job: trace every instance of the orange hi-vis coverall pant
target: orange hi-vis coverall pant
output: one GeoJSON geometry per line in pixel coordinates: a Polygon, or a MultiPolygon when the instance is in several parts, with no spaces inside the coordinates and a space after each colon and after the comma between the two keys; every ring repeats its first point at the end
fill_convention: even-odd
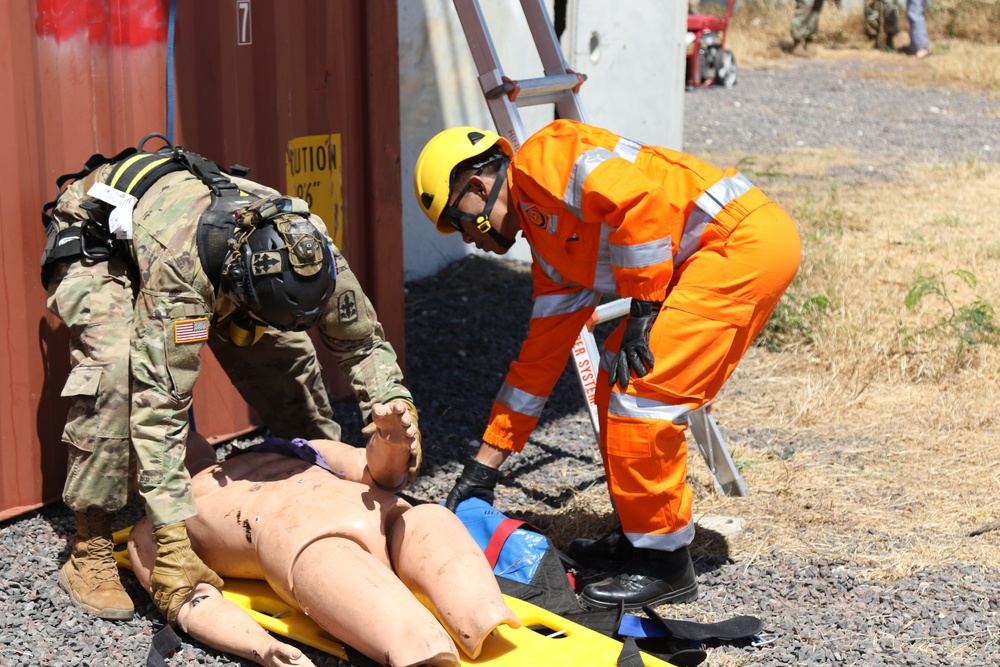
{"type": "Polygon", "coordinates": [[[692,495],[687,483],[686,415],[712,401],[754,340],[797,271],[800,258],[800,237],[791,218],[737,170],[717,168],[689,155],[654,146],[644,146],[602,129],[560,119],[531,136],[514,155],[507,173],[511,202],[521,216],[522,232],[532,249],[533,307],[529,331],[496,399],[483,440],[489,445],[517,452],[523,449],[584,325],[604,293],[664,303],[650,333],[649,345],[656,363],[644,378],[631,377],[627,389],[608,386],[608,370],[621,342],[625,321],[608,337],[602,359],[596,398],[600,419],[601,449],[609,489],[624,531],[636,547],[673,551],[693,540],[692,495]]]}

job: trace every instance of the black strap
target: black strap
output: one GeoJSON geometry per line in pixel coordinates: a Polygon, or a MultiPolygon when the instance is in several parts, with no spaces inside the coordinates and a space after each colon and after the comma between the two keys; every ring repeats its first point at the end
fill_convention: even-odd
{"type": "Polygon", "coordinates": [[[51,212],[55,207],[66,183],[77,180],[86,176],[101,166],[118,162],[136,153],[138,149],[134,147],[128,147],[112,157],[107,157],[100,153],[96,153],[89,157],[80,171],[61,175],[56,180],[56,197],[51,201],[44,204],[42,208],[42,224],[47,228],[51,220],[51,212]]]}
{"type": "Polygon", "coordinates": [[[730,641],[734,640],[747,639],[759,633],[762,627],[762,622],[758,618],[751,616],[739,616],[712,623],[702,623],[664,618],[648,605],[641,607],[649,618],[658,624],[671,636],[698,642],[714,640],[730,641]]]}
{"type": "Polygon", "coordinates": [[[186,169],[186,165],[176,158],[172,151],[162,151],[154,153],[136,153],[117,163],[109,175],[107,180],[108,184],[139,199],[148,191],[151,186],[164,176],[172,172],[186,169]]]}
{"type": "Polygon", "coordinates": [[[202,267],[218,295],[223,267],[229,249],[228,242],[233,236],[233,232],[236,222],[231,212],[251,204],[254,198],[240,191],[238,187],[230,182],[231,187],[211,191],[211,203],[199,219],[196,241],[202,267]]]}
{"type": "Polygon", "coordinates": [[[618,657],[617,662],[617,667],[645,667],[635,639],[631,637],[627,637],[624,641],[622,650],[618,657]]]}
{"type": "MultiPolygon", "coordinates": [[[[245,177],[250,169],[241,165],[235,165],[226,170],[213,161],[169,144],[165,137],[156,134],[144,137],[138,148],[129,148],[110,158],[97,154],[90,157],[81,171],[61,176],[57,179],[57,188],[61,196],[63,184],[85,176],[104,164],[115,163],[114,168],[108,178],[108,184],[139,199],[163,176],[178,170],[187,170],[198,178],[210,191],[211,202],[199,220],[197,242],[202,266],[218,293],[222,269],[235,222],[231,212],[250,204],[255,199],[245,193],[229,178],[228,173],[245,177]],[[153,136],[163,139],[167,146],[155,152],[142,152],[141,147],[153,136]]],[[[58,196],[43,206],[42,217],[49,238],[42,259],[42,279],[45,287],[55,262],[84,256],[91,257],[92,244],[88,245],[88,235],[75,226],[57,233],[52,228],[52,211],[59,200],[58,196]]],[[[108,255],[92,259],[107,259],[108,255]]]]}
{"type": "Polygon", "coordinates": [[[168,625],[154,635],[147,656],[146,663],[147,667],[167,667],[166,659],[181,646],[181,640],[171,627],[168,625]]]}

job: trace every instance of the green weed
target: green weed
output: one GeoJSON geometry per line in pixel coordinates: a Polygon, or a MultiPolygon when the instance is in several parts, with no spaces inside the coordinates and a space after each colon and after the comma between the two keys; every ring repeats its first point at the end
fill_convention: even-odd
{"type": "Polygon", "coordinates": [[[803,202],[792,211],[792,216],[798,223],[805,239],[811,241],[817,241],[829,238],[838,238],[843,235],[846,218],[845,214],[838,204],[838,190],[834,185],[824,200],[818,200],[812,193],[808,193],[803,202]]]}
{"type": "Polygon", "coordinates": [[[995,345],[1000,343],[1000,327],[997,323],[995,308],[980,297],[976,297],[968,304],[955,303],[954,291],[948,283],[957,280],[974,290],[978,284],[974,274],[966,270],[956,269],[946,272],[927,267],[920,267],[904,301],[906,308],[912,310],[927,297],[940,301],[943,311],[933,326],[906,330],[907,339],[923,334],[954,337],[959,351],[982,344],[995,345]]]}
{"type": "Polygon", "coordinates": [[[802,297],[792,292],[785,292],[765,326],[755,341],[755,345],[764,347],[770,351],[776,352],[814,343],[822,322],[832,305],[831,299],[823,295],[815,295],[802,297]]]}
{"type": "Polygon", "coordinates": [[[741,173],[758,179],[762,178],[773,179],[786,177],[787,174],[779,170],[779,165],[777,161],[772,162],[758,169],[756,159],[748,156],[740,159],[735,166],[741,173]]]}

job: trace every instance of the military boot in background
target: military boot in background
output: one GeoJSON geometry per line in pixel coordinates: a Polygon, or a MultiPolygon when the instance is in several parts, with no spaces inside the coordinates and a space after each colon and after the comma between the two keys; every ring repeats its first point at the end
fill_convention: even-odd
{"type": "Polygon", "coordinates": [[[160,528],[154,531],[157,547],[157,554],[151,576],[151,591],[154,602],[159,610],[172,626],[176,625],[178,612],[188,594],[196,584],[204,582],[221,589],[225,582],[195,554],[186,530],[186,525],[183,520],[160,528]]]}
{"type": "Polygon", "coordinates": [[[134,612],[134,605],[121,583],[113,553],[111,525],[113,514],[99,510],[92,509],[85,512],[75,512],[76,532],[69,560],[59,571],[58,582],[61,588],[69,594],[73,604],[96,616],[106,619],[132,619],[134,612]]]}

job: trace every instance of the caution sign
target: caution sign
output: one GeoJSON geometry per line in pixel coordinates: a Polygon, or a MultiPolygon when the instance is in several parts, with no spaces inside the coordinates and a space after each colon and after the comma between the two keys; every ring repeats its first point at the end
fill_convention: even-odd
{"type": "Polygon", "coordinates": [[[343,211],[341,158],[341,134],[328,134],[293,138],[288,143],[286,163],[287,192],[306,201],[312,212],[322,218],[333,241],[339,248],[343,244],[343,211]]]}

